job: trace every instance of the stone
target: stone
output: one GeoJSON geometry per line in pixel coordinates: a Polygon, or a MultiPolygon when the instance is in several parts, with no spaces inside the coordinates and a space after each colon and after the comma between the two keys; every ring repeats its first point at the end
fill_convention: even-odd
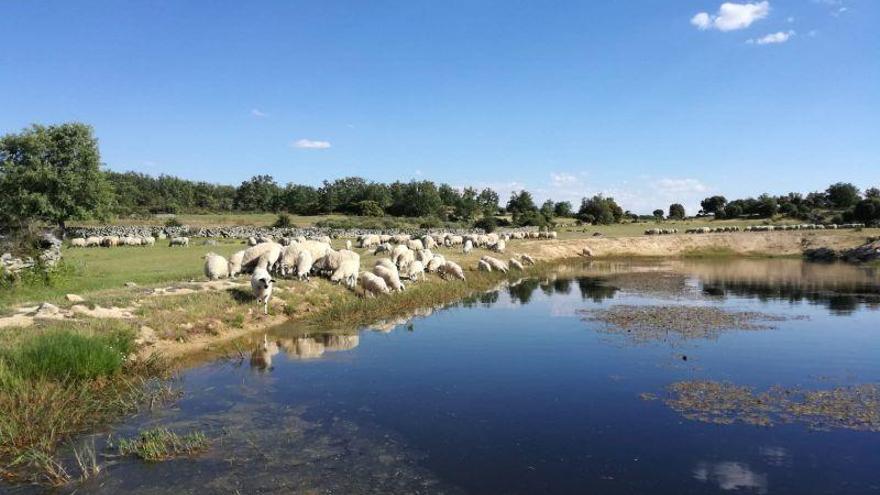
{"type": "Polygon", "coordinates": [[[139,328],[137,336],[134,342],[138,345],[151,345],[155,344],[157,340],[157,336],[155,330],[145,325],[139,328]]]}
{"type": "Polygon", "coordinates": [[[82,296],[75,294],[66,294],[65,298],[66,298],[67,301],[74,303],[80,303],[85,302],[85,300],[82,296]]]}
{"type": "Polygon", "coordinates": [[[57,318],[62,316],[60,308],[48,302],[43,302],[39,307],[36,312],[34,316],[37,318],[57,318]]]}

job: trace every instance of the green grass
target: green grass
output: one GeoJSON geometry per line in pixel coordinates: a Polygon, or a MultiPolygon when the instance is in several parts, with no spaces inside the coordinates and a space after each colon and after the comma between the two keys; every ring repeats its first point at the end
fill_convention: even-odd
{"type": "Polygon", "coordinates": [[[84,380],[110,376],[121,372],[126,356],[134,350],[133,334],[129,329],[120,328],[111,332],[95,335],[84,335],[65,330],[55,330],[37,335],[25,341],[20,345],[0,352],[0,362],[4,363],[5,372],[27,380],[84,380]]]}
{"type": "Polygon", "coordinates": [[[205,435],[198,431],[185,434],[181,436],[165,428],[156,428],[140,432],[138,437],[131,439],[123,439],[119,441],[118,446],[119,455],[131,455],[149,462],[155,462],[193,455],[207,448],[209,443],[205,435]]]}

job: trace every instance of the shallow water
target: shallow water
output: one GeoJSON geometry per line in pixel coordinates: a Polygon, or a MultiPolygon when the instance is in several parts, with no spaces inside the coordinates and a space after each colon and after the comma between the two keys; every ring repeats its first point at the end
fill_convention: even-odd
{"type": "MultiPolygon", "coordinates": [[[[152,464],[129,459],[111,459],[102,476],[78,488],[79,493],[521,493],[686,494],[690,493],[841,494],[880,493],[880,432],[825,427],[797,421],[767,427],[744,423],[714,424],[687,418],[660,400],[644,400],[644,393],[664,397],[670,384],[690,380],[717,380],[764,390],[775,385],[813,389],[880,383],[880,278],[876,271],[840,265],[808,265],[795,260],[623,262],[564,267],[554,279],[526,280],[450,307],[340,335],[287,328],[272,333],[269,352],[260,359],[224,359],[184,372],[180,384],[186,394],[173,407],[132,418],[112,433],[130,437],[143,428],[162,425],[181,432],[198,429],[214,439],[211,448],[199,457],[152,464]],[[706,338],[661,338],[636,341],[578,313],[618,305],[699,305],[787,317],[766,329],[726,329],[706,338]]],[[[96,441],[104,449],[105,434],[96,441]]]]}

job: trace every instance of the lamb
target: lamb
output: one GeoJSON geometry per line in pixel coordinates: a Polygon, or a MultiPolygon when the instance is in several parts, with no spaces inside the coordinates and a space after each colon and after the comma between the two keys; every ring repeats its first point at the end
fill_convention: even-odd
{"type": "Polygon", "coordinates": [[[70,246],[71,248],[76,247],[84,248],[87,246],[86,239],[84,238],[73,238],[70,242],[70,246]]]}
{"type": "Polygon", "coordinates": [[[464,254],[467,254],[473,250],[473,242],[469,239],[464,242],[463,251],[464,254]]]}
{"type": "Polygon", "coordinates": [[[359,281],[364,291],[364,295],[369,295],[373,297],[377,294],[386,294],[390,292],[390,290],[384,279],[370,272],[361,272],[359,276],[359,281]]]}
{"type": "Polygon", "coordinates": [[[228,262],[228,273],[229,277],[236,277],[241,271],[242,261],[245,251],[244,249],[233,254],[230,258],[228,262]]]}
{"type": "Polygon", "coordinates": [[[254,269],[251,280],[251,286],[258,303],[259,304],[263,304],[264,310],[264,314],[268,315],[268,305],[271,298],[272,292],[276,281],[271,277],[267,270],[259,266],[258,268],[254,269]]]}
{"type": "Polygon", "coordinates": [[[527,254],[523,254],[520,256],[523,263],[530,265],[535,265],[535,261],[534,258],[527,254]]]}
{"type": "Polygon", "coordinates": [[[217,280],[222,278],[226,278],[229,274],[229,262],[224,257],[211,252],[208,253],[203,256],[204,260],[205,258],[204,269],[205,276],[210,280],[217,280]]]}
{"type": "Polygon", "coordinates": [[[511,258],[509,261],[509,266],[520,271],[524,271],[524,268],[522,264],[517,260],[515,258],[511,258]]]}
{"type": "Polygon", "coordinates": [[[406,288],[401,282],[398,274],[396,270],[393,271],[385,266],[380,266],[373,267],[373,273],[383,279],[389,288],[389,289],[401,292],[406,288]]]}
{"type": "Polygon", "coordinates": [[[490,264],[483,260],[479,260],[478,263],[477,267],[479,271],[483,271],[490,272],[492,271],[492,268],[490,264]]]}
{"type": "Polygon", "coordinates": [[[446,261],[444,257],[440,255],[435,255],[427,262],[426,266],[426,270],[431,273],[438,271],[442,267],[446,261]]]}
{"type": "Polygon", "coordinates": [[[444,279],[448,276],[462,280],[465,280],[465,276],[463,270],[460,265],[452,261],[446,260],[443,265],[441,265],[439,270],[441,275],[444,279]]]}
{"type": "Polygon", "coordinates": [[[304,280],[309,281],[309,274],[312,268],[313,262],[310,252],[306,250],[303,250],[299,252],[296,262],[296,275],[299,280],[304,280]]]}
{"type": "Polygon", "coordinates": [[[507,264],[500,260],[489,256],[483,256],[480,261],[484,261],[490,265],[492,269],[500,271],[504,273],[508,273],[508,268],[507,264]]]}
{"type": "Polygon", "coordinates": [[[169,247],[179,246],[184,247],[188,247],[189,243],[189,237],[172,237],[169,242],[169,247]]]}
{"type": "Polygon", "coordinates": [[[359,266],[359,259],[346,258],[342,260],[337,269],[333,273],[330,278],[330,281],[336,283],[344,283],[349,289],[354,289],[357,281],[359,266]]]}

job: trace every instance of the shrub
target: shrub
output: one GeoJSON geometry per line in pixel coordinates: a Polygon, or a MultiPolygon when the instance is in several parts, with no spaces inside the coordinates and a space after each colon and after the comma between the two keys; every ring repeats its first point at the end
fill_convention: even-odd
{"type": "Polygon", "coordinates": [[[182,227],[183,225],[176,217],[172,217],[168,219],[167,219],[165,223],[164,224],[165,227],[169,228],[173,228],[182,227]]]}
{"type": "Polygon", "coordinates": [[[359,215],[371,217],[380,217],[384,216],[384,211],[382,207],[378,202],[370,200],[365,200],[357,203],[356,205],[356,209],[359,215]]]}
{"type": "Polygon", "coordinates": [[[490,233],[494,231],[497,227],[497,222],[496,218],[491,216],[487,216],[479,219],[474,222],[474,228],[483,229],[486,233],[490,233]]]}
{"type": "Polygon", "coordinates": [[[273,224],[273,228],[291,228],[295,227],[295,226],[290,215],[286,213],[282,213],[277,216],[276,220],[273,224]]]}

